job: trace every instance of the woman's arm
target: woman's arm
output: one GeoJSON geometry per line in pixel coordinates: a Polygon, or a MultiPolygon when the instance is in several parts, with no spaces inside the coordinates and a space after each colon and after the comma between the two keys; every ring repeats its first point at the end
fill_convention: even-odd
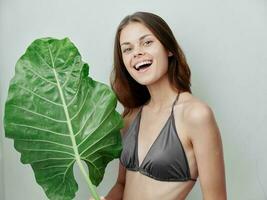
{"type": "Polygon", "coordinates": [[[121,200],[123,199],[123,195],[125,182],[125,175],[126,171],[124,167],[123,167],[120,162],[119,165],[119,171],[117,181],[116,183],[112,188],[105,198],[105,200],[121,200]]]}
{"type": "Polygon", "coordinates": [[[225,174],[222,143],[219,129],[212,111],[210,107],[202,102],[200,104],[199,102],[193,104],[185,115],[188,127],[189,132],[193,146],[194,151],[197,163],[200,182],[203,198],[205,200],[226,200],[227,198],[225,178],[225,174]]]}

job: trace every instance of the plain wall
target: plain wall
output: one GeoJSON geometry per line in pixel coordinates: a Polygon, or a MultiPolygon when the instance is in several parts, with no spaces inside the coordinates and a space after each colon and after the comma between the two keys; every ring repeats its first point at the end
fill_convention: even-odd
{"type": "MultiPolygon", "coordinates": [[[[266,154],[267,134],[266,127],[267,119],[267,3],[263,0],[204,0],[200,1],[186,0],[167,0],[163,1],[149,0],[144,1],[132,0],[95,1],[79,0],[0,0],[0,39],[1,115],[4,110],[4,104],[7,97],[7,92],[10,79],[14,76],[14,67],[16,62],[33,40],[47,36],[59,38],[69,37],[76,44],[85,62],[90,64],[90,76],[99,81],[109,84],[109,76],[112,66],[113,43],[116,27],[125,15],[138,11],[148,11],[156,13],[166,20],[172,29],[187,58],[192,74],[192,88],[193,94],[207,103],[213,109],[222,136],[225,160],[228,196],[229,200],[267,200],[267,158],[266,154]]],[[[29,165],[20,164],[20,154],[13,148],[13,141],[4,137],[4,131],[1,121],[0,160],[0,200],[42,200],[46,198],[40,186],[35,183],[34,174],[29,165]]],[[[115,182],[117,175],[118,160],[114,160],[108,165],[104,179],[98,188],[100,194],[106,194],[115,182]]],[[[75,199],[84,200],[88,199],[89,192],[84,181],[76,167],[75,172],[79,185],[79,190],[75,199]]],[[[190,200],[201,199],[199,180],[188,198],[190,200]]],[[[122,108],[118,106],[118,112],[122,108]]]]}

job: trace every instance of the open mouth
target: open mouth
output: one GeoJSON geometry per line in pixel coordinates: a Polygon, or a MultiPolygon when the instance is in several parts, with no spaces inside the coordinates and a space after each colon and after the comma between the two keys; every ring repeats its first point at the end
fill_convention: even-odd
{"type": "Polygon", "coordinates": [[[152,60],[145,60],[147,61],[143,61],[141,62],[136,64],[134,67],[137,71],[140,71],[141,69],[145,69],[151,66],[152,62],[152,60]]]}

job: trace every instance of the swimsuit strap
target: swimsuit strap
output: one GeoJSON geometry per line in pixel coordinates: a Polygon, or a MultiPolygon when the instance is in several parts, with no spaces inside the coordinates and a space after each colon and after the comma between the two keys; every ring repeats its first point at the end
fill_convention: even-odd
{"type": "Polygon", "coordinates": [[[171,111],[173,114],[174,105],[175,105],[179,98],[180,92],[178,92],[178,93],[175,100],[172,105],[172,111],[171,111]]]}
{"type": "MultiPolygon", "coordinates": [[[[174,106],[178,100],[179,98],[180,93],[179,91],[172,105],[172,109],[171,113],[173,113],[174,106]]],[[[142,105],[140,111],[139,110],[140,115],[141,115],[143,108],[144,105],[142,105]]]]}

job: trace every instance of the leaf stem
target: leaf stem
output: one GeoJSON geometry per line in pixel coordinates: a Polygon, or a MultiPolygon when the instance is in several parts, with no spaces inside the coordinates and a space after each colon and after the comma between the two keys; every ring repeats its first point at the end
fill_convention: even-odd
{"type": "Polygon", "coordinates": [[[50,47],[49,46],[49,51],[52,64],[52,69],[54,73],[55,78],[57,83],[58,91],[59,89],[60,96],[63,106],[67,122],[68,128],[70,132],[70,136],[72,143],[73,148],[75,156],[75,158],[80,169],[84,177],[88,184],[89,189],[91,193],[95,200],[100,200],[100,198],[96,191],[96,188],[92,183],[85,169],[82,164],[80,156],[78,150],[71,122],[67,106],[59,80],[57,73],[55,69],[51,51],[50,47]]]}
{"type": "Polygon", "coordinates": [[[88,184],[89,188],[90,191],[95,200],[100,200],[100,198],[96,191],[96,189],[95,185],[93,185],[83,166],[81,162],[80,156],[79,158],[76,158],[77,162],[78,165],[88,184]]]}

